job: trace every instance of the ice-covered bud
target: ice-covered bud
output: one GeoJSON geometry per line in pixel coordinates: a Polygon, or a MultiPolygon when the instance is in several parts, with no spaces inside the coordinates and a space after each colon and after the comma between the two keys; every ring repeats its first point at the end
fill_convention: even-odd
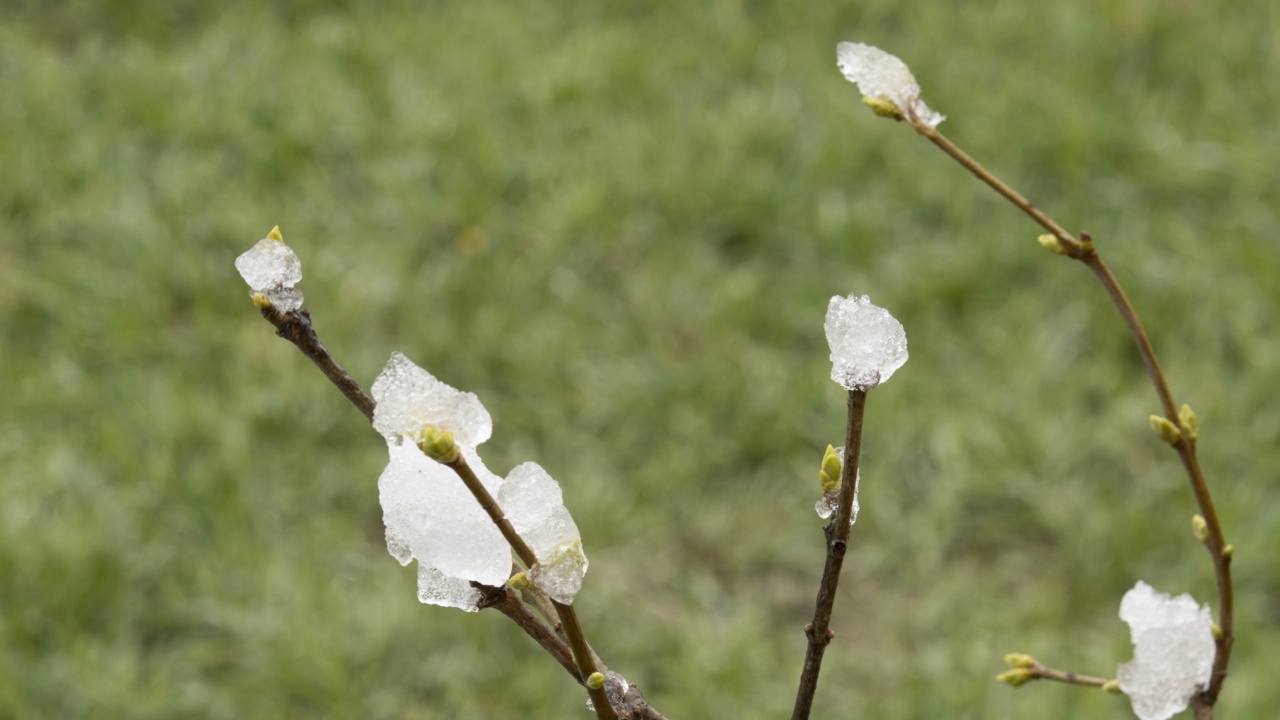
{"type": "Polygon", "coordinates": [[[856,297],[852,294],[846,297],[832,297],[825,319],[825,332],[831,352],[830,357],[833,364],[831,379],[848,390],[866,391],[889,379],[908,359],[907,340],[904,328],[888,311],[872,304],[868,296],[856,297]]]}
{"type": "Polygon", "coordinates": [[[1192,409],[1188,404],[1183,404],[1179,413],[1179,419],[1181,428],[1188,438],[1193,441],[1198,438],[1198,420],[1196,415],[1192,409]]]}
{"type": "Polygon", "coordinates": [[[376,404],[373,423],[375,429],[391,444],[407,440],[415,445],[423,440],[423,430],[430,426],[451,432],[463,451],[471,450],[488,439],[492,432],[492,419],[476,395],[458,390],[436,378],[400,353],[395,352],[372,385],[372,394],[376,404]]]}
{"type": "Polygon", "coordinates": [[[497,499],[508,520],[537,556],[538,564],[528,570],[528,580],[558,602],[569,604],[580,589],[589,564],[582,548],[579,530],[564,503],[560,485],[537,463],[527,462],[515,467],[505,480],[497,499]]]}
{"type": "Polygon", "coordinates": [[[840,483],[843,470],[843,462],[841,457],[832,446],[828,445],[823,457],[819,477],[821,487],[824,493],[837,491],[840,483]]]}
{"type": "MultiPolygon", "coordinates": [[[[814,508],[819,517],[824,520],[829,519],[838,509],[839,490],[838,485],[835,489],[824,492],[822,497],[816,502],[814,508]]],[[[850,525],[855,524],[860,508],[858,497],[861,485],[859,469],[854,488],[854,495],[851,507],[850,520],[850,525]]],[[[836,448],[835,452],[838,456],[843,457],[843,448],[836,448]]]]}
{"type": "Polygon", "coordinates": [[[856,84],[868,105],[879,115],[917,121],[933,129],[944,120],[945,116],[930,110],[921,97],[921,89],[908,67],[901,59],[876,47],[862,43],[840,42],[837,47],[838,67],[846,79],[856,84]],[[890,107],[897,112],[891,114],[890,107]]]}
{"type": "Polygon", "coordinates": [[[1152,429],[1160,436],[1161,440],[1171,445],[1176,445],[1181,438],[1181,432],[1173,423],[1163,416],[1151,415],[1149,419],[1152,429]]]}
{"type": "Polygon", "coordinates": [[[1193,533],[1197,540],[1204,544],[1208,539],[1208,527],[1207,522],[1203,516],[1199,514],[1195,514],[1192,519],[1193,533]]]}
{"type": "Polygon", "coordinates": [[[455,462],[458,458],[460,453],[453,432],[435,425],[428,425],[422,430],[417,443],[418,448],[428,457],[440,463],[449,464],[455,462]]]}
{"type": "Polygon", "coordinates": [[[300,258],[284,242],[277,226],[267,236],[235,259],[235,266],[252,291],[255,303],[262,307],[258,294],[262,296],[273,306],[285,312],[300,309],[303,301],[303,294],[294,287],[302,278],[300,258]]]}
{"type": "Polygon", "coordinates": [[[531,584],[528,579],[526,572],[521,571],[515,574],[508,580],[508,584],[512,589],[519,590],[524,590],[529,588],[531,584]]]}
{"type": "Polygon", "coordinates": [[[1166,720],[1186,708],[1193,697],[1207,686],[1211,678],[1215,654],[1212,617],[1207,606],[1199,606],[1191,596],[1186,594],[1174,598],[1158,592],[1140,580],[1122,599],[1119,616],[1129,625],[1135,650],[1133,660],[1118,667],[1118,680],[1121,690],[1130,697],[1133,710],[1141,720],[1166,720]]]}

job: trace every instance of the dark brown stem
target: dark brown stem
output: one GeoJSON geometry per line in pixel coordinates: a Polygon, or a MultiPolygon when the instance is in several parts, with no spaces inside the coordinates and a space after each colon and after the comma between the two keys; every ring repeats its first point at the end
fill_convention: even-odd
{"type": "Polygon", "coordinates": [[[312,326],[310,316],[306,310],[282,311],[271,305],[260,306],[261,315],[276,327],[277,335],[291,342],[306,356],[311,359],[341,392],[372,422],[375,403],[359,384],[341,367],[320,342],[312,326]]]}
{"type": "MultiPolygon", "coordinates": [[[[1111,298],[1133,337],[1155,390],[1165,416],[1176,427],[1181,427],[1177,407],[1150,341],[1134,309],[1119,283],[1094,248],[1092,240],[1086,235],[1076,238],[935,129],[913,120],[913,128],[1054,235],[1062,244],[1065,254],[1083,263],[1093,271],[1111,298]]],[[[1214,565],[1219,598],[1219,625],[1221,632],[1217,639],[1214,665],[1209,687],[1194,700],[1197,720],[1212,717],[1212,706],[1216,703],[1226,677],[1234,640],[1234,599],[1230,569],[1231,555],[1225,552],[1226,540],[1209,489],[1199,465],[1196,453],[1196,441],[1183,432],[1173,447],[1178,454],[1187,474],[1199,509],[1206,522],[1208,533],[1205,543],[1214,565]]]]}
{"type": "Polygon", "coordinates": [[[542,647],[576,680],[582,682],[570,648],[530,610],[509,586],[493,587],[472,583],[481,590],[482,597],[478,605],[479,609],[492,608],[505,615],[514,622],[542,647]]]}
{"type": "Polygon", "coordinates": [[[849,391],[844,463],[836,511],[824,531],[827,542],[827,558],[816,601],[813,621],[804,628],[809,643],[791,720],[806,720],[810,714],[825,650],[834,635],[829,628],[843,561],[847,550],[853,499],[856,494],[861,438],[867,391],[849,391]]]}

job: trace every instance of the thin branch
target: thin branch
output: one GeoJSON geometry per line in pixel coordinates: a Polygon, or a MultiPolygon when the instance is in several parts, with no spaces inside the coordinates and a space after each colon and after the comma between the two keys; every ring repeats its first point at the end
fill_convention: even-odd
{"type": "Polygon", "coordinates": [[[844,463],[836,511],[828,525],[824,529],[828,547],[827,558],[817,597],[813,621],[804,628],[809,643],[791,720],[806,720],[810,715],[824,653],[834,634],[829,627],[843,562],[847,549],[853,500],[856,494],[862,430],[867,391],[849,391],[844,463]]]}
{"type": "MultiPolygon", "coordinates": [[[[1133,307],[1118,281],[1097,253],[1091,238],[1084,234],[1076,238],[935,129],[917,121],[910,122],[917,131],[1053,234],[1062,244],[1065,254],[1089,267],[1099,279],[1131,333],[1154,387],[1165,416],[1176,427],[1181,427],[1177,407],[1153,347],[1133,307]]],[[[1195,700],[1196,718],[1210,718],[1226,677],[1234,640],[1234,597],[1230,570],[1231,556],[1209,489],[1198,462],[1195,439],[1183,431],[1173,446],[1184,466],[1198,506],[1207,526],[1206,545],[1214,565],[1219,599],[1219,626],[1222,634],[1215,639],[1216,649],[1210,686],[1195,700]]]]}
{"type": "Polygon", "coordinates": [[[566,643],[562,640],[535,615],[530,610],[509,586],[493,587],[472,583],[481,590],[481,599],[477,606],[481,609],[492,608],[505,615],[514,622],[542,647],[573,677],[581,683],[578,669],[574,662],[572,652],[566,643]]]}
{"type": "MultiPolygon", "coordinates": [[[[321,370],[369,420],[373,421],[375,401],[336,361],[320,342],[313,328],[308,311],[282,311],[267,302],[258,302],[262,316],[277,328],[277,335],[291,342],[318,366],[321,370]]],[[[514,529],[497,503],[465,461],[460,453],[456,462],[447,464],[462,480],[525,565],[530,568],[538,563],[535,553],[514,529]]],[[[573,607],[553,601],[567,637],[576,668],[575,676],[584,686],[588,677],[597,671],[592,652],[587,644],[573,607]]],[[[599,720],[617,720],[617,716],[603,688],[587,688],[599,720]]],[[[558,650],[521,625],[523,629],[559,661],[558,650]]]]}
{"type": "Polygon", "coordinates": [[[372,422],[375,403],[371,396],[342,368],[320,342],[311,322],[310,315],[306,310],[282,311],[270,304],[259,304],[261,315],[276,327],[278,336],[290,341],[306,356],[311,359],[339,390],[372,422]]]}

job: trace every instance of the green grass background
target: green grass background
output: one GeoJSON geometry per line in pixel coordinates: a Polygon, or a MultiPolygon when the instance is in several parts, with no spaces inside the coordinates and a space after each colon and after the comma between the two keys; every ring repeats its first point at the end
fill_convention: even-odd
{"type": "Polygon", "coordinates": [[[1266,718],[1280,705],[1280,455],[1278,270],[1280,7],[1270,2],[823,2],[588,3],[398,2],[7,2],[0,7],[0,718],[586,718],[581,691],[505,618],[418,605],[413,574],[386,555],[375,485],[386,451],[360,415],[256,313],[231,261],[277,223],[304,261],[306,303],[326,344],[366,384],[395,349],[483,400],[496,420],[484,458],[498,472],[533,458],[561,481],[593,564],[577,607],[596,648],[672,718],[777,718],[789,714],[823,556],[815,476],[824,445],[842,440],[845,394],[831,382],[821,319],[832,294],[867,293],[906,325],[912,359],[869,399],[861,501],[815,718],[1131,718],[1125,699],[1054,684],[1012,689],[992,681],[1004,652],[1026,651],[1059,668],[1110,676],[1131,651],[1118,600],[1137,579],[1217,605],[1209,559],[1191,537],[1192,498],[1177,461],[1146,427],[1158,406],[1126,332],[1088,271],[1038,248],[1036,227],[904,126],[873,117],[835,68],[835,42],[855,38],[887,48],[910,62],[931,106],[951,117],[941,129],[1073,229],[1090,230],[1143,314],[1177,395],[1200,413],[1203,463],[1236,554],[1238,641],[1219,717],[1266,718]]]}

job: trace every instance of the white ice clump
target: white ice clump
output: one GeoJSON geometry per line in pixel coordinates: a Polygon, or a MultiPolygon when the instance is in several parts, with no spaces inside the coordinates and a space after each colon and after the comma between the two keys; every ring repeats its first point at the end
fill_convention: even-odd
{"type": "Polygon", "coordinates": [[[397,351],[392,356],[373,384],[372,394],[376,402],[373,425],[390,443],[407,439],[413,444],[420,440],[423,426],[434,425],[453,432],[457,443],[465,450],[474,448],[492,435],[492,419],[476,395],[458,390],[442,382],[397,351]]]}
{"type": "Polygon", "coordinates": [[[1216,652],[1212,629],[1212,617],[1208,606],[1199,606],[1190,595],[1184,594],[1174,598],[1159,592],[1140,580],[1122,599],[1119,615],[1129,626],[1135,650],[1133,660],[1118,667],[1118,680],[1122,691],[1130,697],[1133,709],[1141,720],[1166,720],[1185,709],[1195,694],[1205,689],[1210,681],[1216,652]]]}
{"type": "Polygon", "coordinates": [[[840,42],[837,47],[838,67],[846,79],[856,84],[865,99],[890,103],[895,106],[900,114],[909,119],[913,117],[932,129],[945,120],[945,116],[930,110],[921,97],[921,89],[908,67],[901,59],[876,47],[862,43],[840,42]]]}
{"type": "Polygon", "coordinates": [[[428,458],[416,445],[424,426],[430,424],[452,431],[462,454],[492,496],[501,491],[502,479],[486,468],[475,447],[489,438],[493,427],[489,414],[474,394],[464,393],[440,381],[400,353],[394,353],[372,386],[375,403],[374,426],[388,441],[389,462],[379,481],[380,502],[383,510],[388,550],[403,566],[416,559],[419,564],[419,601],[474,611],[480,594],[468,584],[472,581],[499,586],[511,575],[511,550],[500,532],[453,470],[428,458]]]}
{"type": "Polygon", "coordinates": [[[262,293],[270,300],[273,306],[285,311],[297,310],[302,306],[303,294],[294,287],[302,278],[300,258],[281,240],[271,236],[261,240],[235,260],[235,266],[254,293],[262,293]]]}
{"type": "MultiPolygon", "coordinates": [[[[413,559],[419,562],[419,599],[425,603],[475,610],[479,595],[468,583],[472,581],[495,586],[503,584],[511,573],[511,551],[498,529],[455,473],[447,467],[428,458],[412,443],[388,443],[390,460],[378,483],[389,553],[405,566],[413,559]]],[[[500,492],[502,480],[485,468],[475,453],[469,452],[468,463],[492,495],[500,492]]]]}
{"type": "Polygon", "coordinates": [[[852,294],[845,298],[833,297],[830,302],[824,325],[833,364],[831,379],[848,390],[866,391],[889,379],[908,359],[907,342],[904,327],[884,309],[871,304],[868,296],[856,297],[852,294]]]}
{"type": "Polygon", "coordinates": [[[564,504],[560,485],[537,463],[526,462],[513,469],[503,483],[497,501],[517,532],[537,555],[539,562],[527,572],[529,580],[553,599],[569,605],[581,588],[588,562],[582,548],[579,530],[564,504]]]}
{"type": "MultiPolygon", "coordinates": [[[[838,491],[826,492],[815,504],[815,511],[821,519],[827,520],[835,513],[838,507],[838,491]]],[[[850,520],[850,525],[855,524],[860,508],[858,494],[861,485],[859,468],[854,489],[854,496],[851,509],[850,520]]],[[[843,449],[839,449],[842,454],[843,449]]]]}

